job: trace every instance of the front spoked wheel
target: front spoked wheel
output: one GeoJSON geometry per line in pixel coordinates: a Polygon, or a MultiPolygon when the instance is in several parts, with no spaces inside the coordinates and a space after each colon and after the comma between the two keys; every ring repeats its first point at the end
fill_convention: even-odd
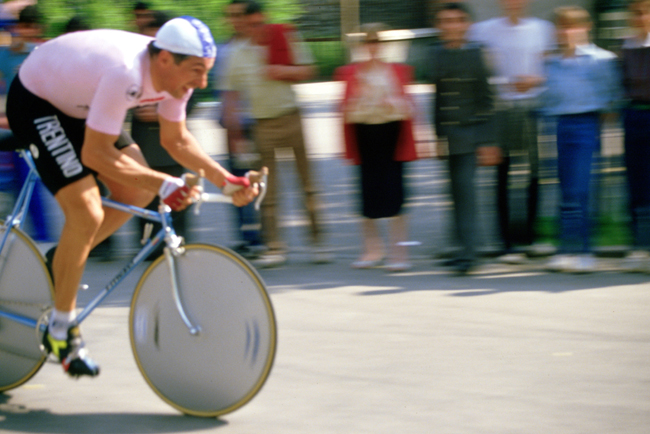
{"type": "Polygon", "coordinates": [[[199,327],[200,332],[193,336],[181,317],[175,303],[167,261],[163,256],[154,261],[144,273],[134,292],[130,314],[130,339],[137,365],[151,388],[165,401],[182,412],[197,416],[215,417],[234,411],[252,399],[262,387],[271,370],[276,350],[276,321],[270,300],[261,277],[242,257],[227,249],[213,245],[193,244],[186,246],[183,254],[175,258],[180,300],[190,321],[199,327]]]}
{"type": "MultiPolygon", "coordinates": [[[[24,318],[35,324],[43,317],[53,304],[53,285],[42,255],[32,240],[17,228],[12,228],[3,249],[0,253],[0,311],[8,315],[13,315],[24,318]]],[[[40,349],[40,336],[35,327],[4,316],[0,316],[0,392],[15,388],[28,381],[41,367],[47,358],[40,349]]],[[[0,238],[4,235],[5,228],[0,228],[0,238]]]]}

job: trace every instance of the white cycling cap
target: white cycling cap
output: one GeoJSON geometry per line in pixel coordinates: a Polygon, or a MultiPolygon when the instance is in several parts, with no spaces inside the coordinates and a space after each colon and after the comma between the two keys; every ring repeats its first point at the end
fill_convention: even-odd
{"type": "Polygon", "coordinates": [[[216,57],[216,45],[209,29],[203,22],[196,18],[189,16],[184,16],[172,19],[167,22],[160,28],[156,34],[154,42],[154,47],[174,53],[205,58],[212,58],[216,57]]]}

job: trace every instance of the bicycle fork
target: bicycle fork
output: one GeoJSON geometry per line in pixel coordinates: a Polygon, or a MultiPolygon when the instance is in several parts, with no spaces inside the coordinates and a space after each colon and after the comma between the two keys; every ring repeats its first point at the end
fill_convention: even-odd
{"type": "Polygon", "coordinates": [[[182,237],[176,235],[169,225],[169,210],[161,208],[168,206],[161,203],[160,215],[167,217],[162,219],[162,224],[165,235],[165,239],[166,245],[163,250],[169,271],[170,281],[174,302],[180,316],[192,336],[198,336],[201,330],[199,325],[194,325],[186,313],[180,295],[179,284],[176,260],[176,257],[184,253],[185,249],[182,246],[182,237]]]}

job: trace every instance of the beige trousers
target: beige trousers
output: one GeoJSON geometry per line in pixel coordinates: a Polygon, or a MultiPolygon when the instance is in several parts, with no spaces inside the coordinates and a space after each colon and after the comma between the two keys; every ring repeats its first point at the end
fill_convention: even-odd
{"type": "Polygon", "coordinates": [[[254,135],[261,157],[261,164],[269,168],[268,190],[262,205],[262,232],[265,243],[272,250],[286,250],[286,245],[282,240],[278,225],[278,179],[276,167],[275,150],[279,148],[290,148],[293,152],[304,195],[304,203],[309,219],[311,238],[313,243],[320,243],[320,233],[317,212],[316,190],[312,183],[310,166],[307,157],[300,113],[297,109],[295,112],[272,119],[257,119],[254,129],[254,135]]]}

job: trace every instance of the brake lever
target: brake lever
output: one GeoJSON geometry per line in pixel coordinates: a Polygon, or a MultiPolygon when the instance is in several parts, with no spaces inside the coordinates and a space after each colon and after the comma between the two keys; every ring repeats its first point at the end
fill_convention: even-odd
{"type": "Polygon", "coordinates": [[[193,210],[195,215],[199,215],[200,211],[200,208],[203,202],[203,194],[205,190],[204,187],[204,175],[203,170],[201,170],[198,176],[197,185],[200,190],[199,198],[195,200],[194,205],[194,210],[193,210]]]}
{"type": "Polygon", "coordinates": [[[268,170],[264,170],[262,173],[262,177],[260,181],[257,182],[258,187],[259,191],[257,198],[255,201],[254,207],[256,211],[260,211],[260,206],[266,195],[267,190],[268,174],[268,170]]]}

